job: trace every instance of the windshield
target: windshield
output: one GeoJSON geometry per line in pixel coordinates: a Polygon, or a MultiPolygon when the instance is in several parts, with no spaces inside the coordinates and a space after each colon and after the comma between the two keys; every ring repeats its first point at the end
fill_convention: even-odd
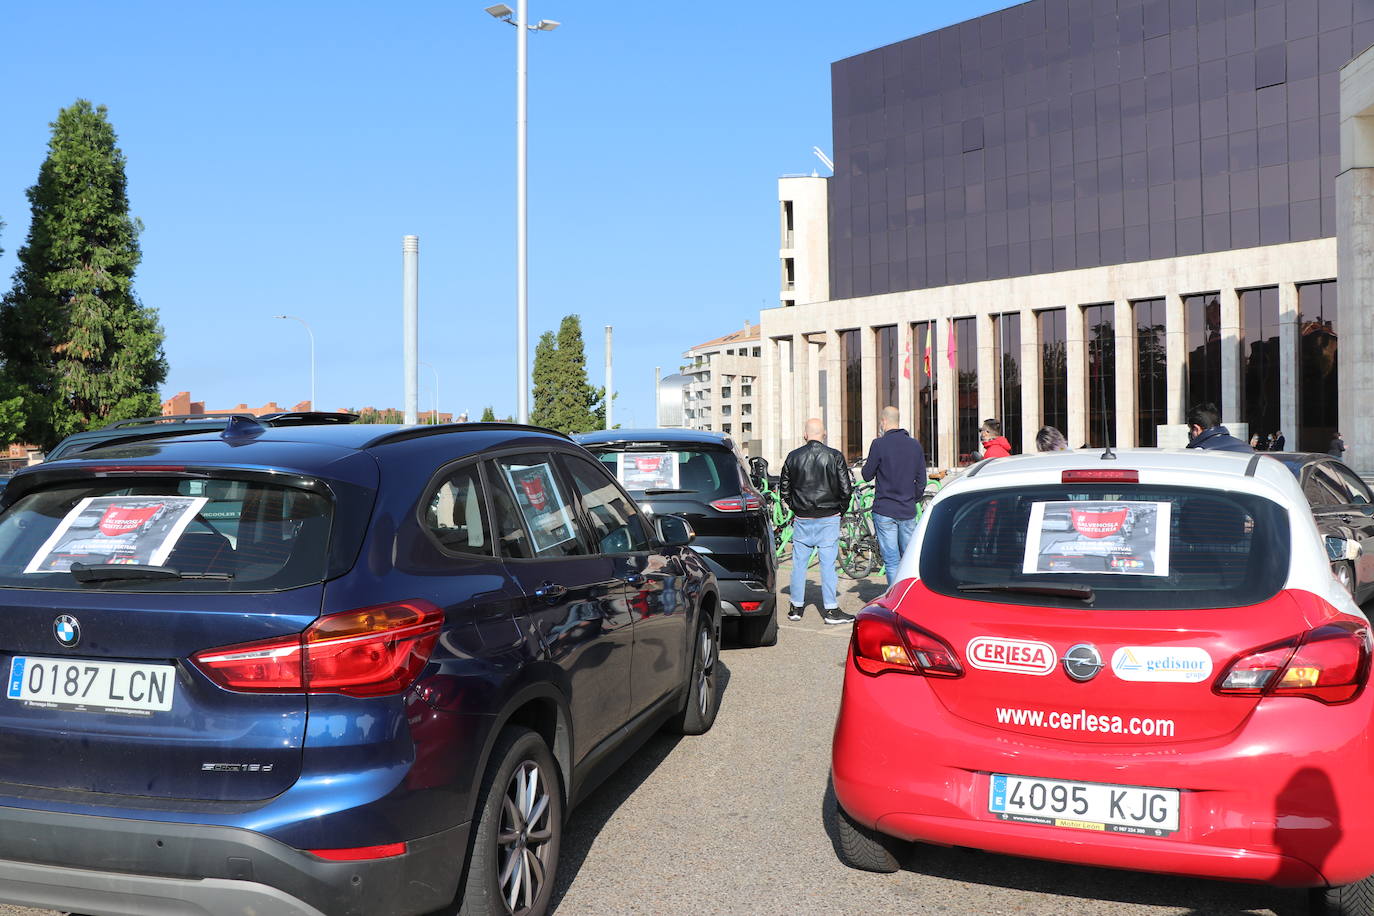
{"type": "Polygon", "coordinates": [[[151,478],[65,482],[24,495],[0,515],[0,587],[87,590],[234,592],[280,590],[323,581],[326,568],[331,512],[330,502],[320,494],[271,483],[226,477],[213,479],[151,478]]]}
{"type": "Polygon", "coordinates": [[[1234,607],[1259,603],[1277,594],[1287,576],[1289,535],[1287,515],[1280,505],[1258,496],[1209,490],[1127,484],[1094,484],[983,491],[952,497],[938,505],[928,518],[920,564],[921,579],[935,592],[976,600],[1056,606],[1113,609],[1234,607]]]}
{"type": "Polygon", "coordinates": [[[628,491],[640,494],[650,491],[679,491],[699,495],[706,501],[741,496],[740,466],[732,452],[722,449],[699,449],[669,450],[670,446],[661,444],[643,449],[599,449],[594,452],[628,491]]]}

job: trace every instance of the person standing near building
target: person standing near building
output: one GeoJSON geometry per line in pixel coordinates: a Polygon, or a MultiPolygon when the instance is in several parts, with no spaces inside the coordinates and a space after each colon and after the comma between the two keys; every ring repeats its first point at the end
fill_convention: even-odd
{"type": "Polygon", "coordinates": [[[1216,450],[1251,453],[1255,450],[1244,442],[1230,435],[1229,430],[1221,424],[1221,416],[1215,405],[1209,402],[1204,402],[1193,407],[1188,413],[1186,419],[1189,429],[1189,449],[1216,450]]]}
{"type": "Polygon", "coordinates": [[[1063,433],[1055,427],[1046,426],[1037,431],[1036,438],[1036,446],[1038,452],[1066,451],[1070,450],[1063,433]]]}
{"type": "Polygon", "coordinates": [[[1281,430],[1275,432],[1271,443],[1270,450],[1278,452],[1285,450],[1286,442],[1286,438],[1281,430]]]}
{"type": "Polygon", "coordinates": [[[1335,431],[1328,447],[1328,454],[1335,458],[1343,460],[1343,456],[1346,450],[1346,446],[1343,439],[1339,431],[1335,431]]]}
{"type": "Polygon", "coordinates": [[[779,489],[781,497],[794,513],[792,563],[789,620],[801,620],[805,605],[806,571],[814,552],[819,552],[824,623],[829,624],[853,623],[854,617],[839,610],[838,602],[838,578],[836,568],[841,515],[849,506],[853,483],[846,463],[840,452],[825,445],[826,431],[820,419],[810,418],[805,425],[805,444],[789,453],[781,470],[779,489]]]}
{"type": "Polygon", "coordinates": [[[881,435],[873,441],[861,472],[864,480],[872,481],[876,478],[874,503],[872,509],[875,533],[884,564],[887,583],[890,587],[895,581],[896,568],[909,543],[915,529],[917,502],[924,493],[927,477],[926,462],[922,446],[900,426],[900,411],[894,405],[882,408],[879,422],[881,435]]]}
{"type": "Polygon", "coordinates": [[[1011,444],[1002,434],[1002,426],[999,420],[992,418],[984,420],[979,430],[980,439],[983,445],[983,455],[984,459],[1007,457],[1011,456],[1011,444]]]}

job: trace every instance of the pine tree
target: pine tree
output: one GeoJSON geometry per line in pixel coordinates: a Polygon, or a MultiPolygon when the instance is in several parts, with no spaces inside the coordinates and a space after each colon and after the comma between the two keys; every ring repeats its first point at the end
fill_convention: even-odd
{"type": "Polygon", "coordinates": [[[496,422],[497,420],[492,406],[486,406],[481,417],[481,422],[496,422]]]}
{"type": "Polygon", "coordinates": [[[557,417],[555,413],[554,401],[560,381],[558,372],[555,334],[547,330],[540,337],[536,347],[533,369],[533,408],[529,418],[532,424],[556,429],[557,417]]]}
{"type": "Polygon", "coordinates": [[[603,395],[602,389],[592,387],[588,382],[584,344],[579,315],[566,315],[561,322],[557,338],[556,360],[558,379],[553,408],[558,421],[554,428],[566,433],[586,432],[601,428],[605,424],[597,421],[596,408],[603,395]]]}
{"type": "Polygon", "coordinates": [[[141,258],[137,238],[142,224],[129,216],[124,159],[104,106],[96,107],[84,99],[59,112],[38,181],[27,192],[33,214],[28,239],[19,252],[13,288],[0,305],[0,351],[7,379],[27,407],[22,437],[47,448],[69,433],[111,420],[157,414],[160,410],[158,387],[168,372],[156,310],[141,305],[133,291],[133,276],[141,258]]]}

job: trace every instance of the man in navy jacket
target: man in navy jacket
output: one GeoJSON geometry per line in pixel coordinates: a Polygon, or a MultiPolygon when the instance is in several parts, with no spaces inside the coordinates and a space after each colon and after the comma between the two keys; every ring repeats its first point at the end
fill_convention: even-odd
{"type": "Polygon", "coordinates": [[[1186,418],[1189,428],[1189,442],[1187,449],[1220,450],[1249,453],[1255,451],[1248,444],[1230,435],[1229,430],[1220,424],[1221,418],[1220,413],[1214,404],[1209,402],[1195,405],[1188,413],[1186,418]]]}
{"type": "Polygon", "coordinates": [[[873,521],[889,587],[893,584],[897,566],[909,543],[916,526],[916,506],[926,487],[927,471],[924,453],[920,442],[912,437],[900,425],[900,414],[896,406],[883,407],[880,418],[881,436],[873,441],[862,471],[864,480],[876,480],[873,521]]]}

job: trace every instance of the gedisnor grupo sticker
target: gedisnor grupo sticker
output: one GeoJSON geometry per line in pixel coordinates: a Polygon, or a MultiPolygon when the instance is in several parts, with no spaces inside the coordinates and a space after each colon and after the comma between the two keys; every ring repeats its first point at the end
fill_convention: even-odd
{"type": "Polygon", "coordinates": [[[1057,658],[1053,647],[1044,642],[993,637],[976,637],[967,644],[966,654],[969,664],[978,669],[1042,676],[1050,674],[1055,670],[1057,658]]]}
{"type": "Polygon", "coordinates": [[[1144,682],[1197,683],[1208,679],[1213,671],[1213,662],[1207,651],[1199,647],[1150,647],[1128,646],[1119,648],[1113,653],[1110,666],[1113,673],[1122,680],[1144,682]]]}

